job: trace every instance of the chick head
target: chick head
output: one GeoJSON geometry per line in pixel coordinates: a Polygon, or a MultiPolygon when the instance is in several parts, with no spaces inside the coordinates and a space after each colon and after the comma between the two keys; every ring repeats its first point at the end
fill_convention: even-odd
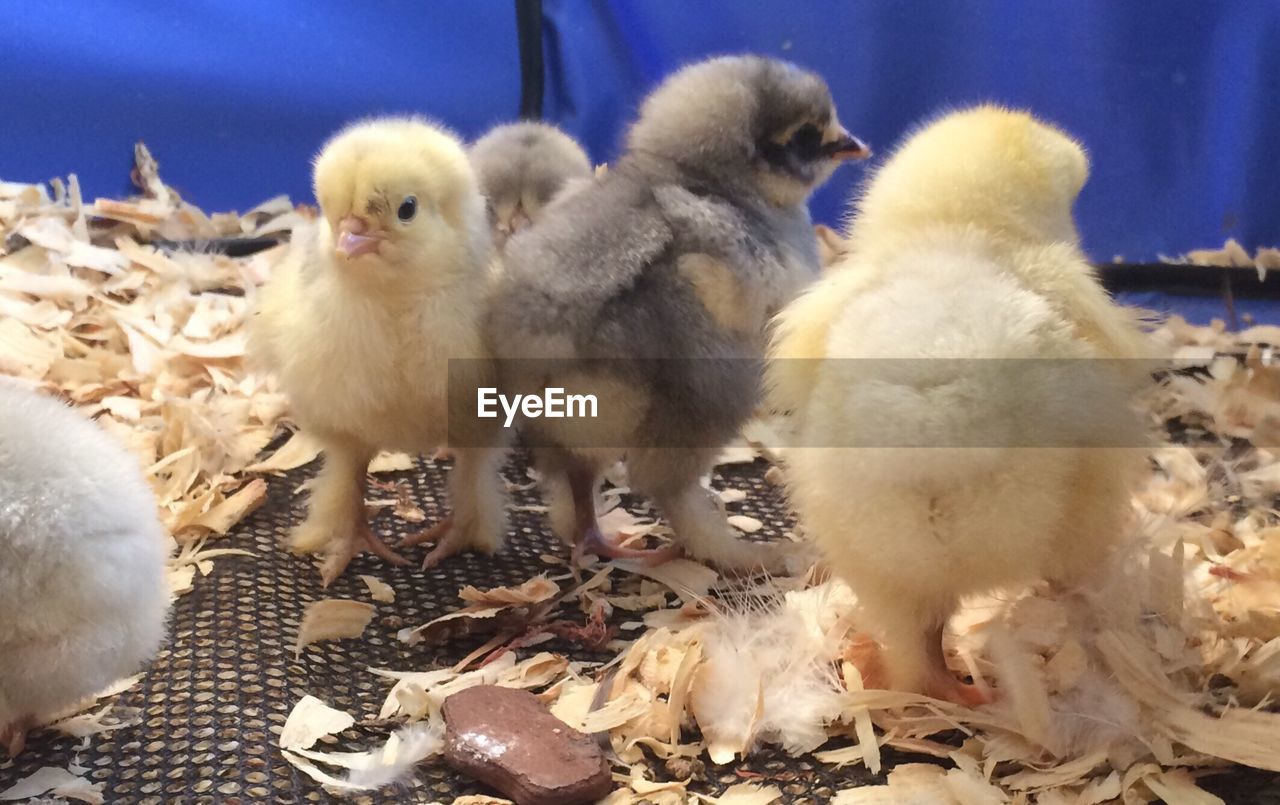
{"type": "Polygon", "coordinates": [[[577,142],[554,126],[535,122],[522,122],[497,127],[478,140],[470,149],[471,163],[488,204],[489,220],[496,247],[501,248],[509,237],[527,226],[540,215],[542,209],[571,179],[591,177],[593,168],[587,154],[577,142]]]}
{"type": "Polygon", "coordinates": [[[736,188],[746,185],[780,208],[802,204],[811,192],[828,178],[841,161],[869,157],[870,150],[841,126],[827,85],[820,77],[786,62],[755,56],[719,57],[689,66],[671,76],[647,98],[628,136],[628,149],[672,160],[689,173],[736,188]]]}
{"type": "Polygon", "coordinates": [[[338,133],[321,150],[314,163],[314,191],[328,228],[329,243],[341,268],[364,272],[374,280],[423,263],[424,256],[438,254],[442,247],[474,247],[477,232],[484,233],[483,201],[462,145],[450,133],[418,119],[392,118],[358,122],[338,133]]]}
{"type": "Polygon", "coordinates": [[[899,228],[937,224],[975,224],[1022,240],[1078,242],[1078,238],[1071,210],[1089,174],[1089,161],[1082,146],[1067,134],[1023,111],[985,105],[950,113],[913,133],[875,174],[858,205],[858,216],[867,230],[888,226],[899,228]]]}

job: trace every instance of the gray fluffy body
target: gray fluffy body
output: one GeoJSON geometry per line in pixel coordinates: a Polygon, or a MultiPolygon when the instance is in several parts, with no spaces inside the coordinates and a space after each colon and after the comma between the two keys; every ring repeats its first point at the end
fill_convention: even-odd
{"type": "Polygon", "coordinates": [[[598,395],[598,419],[527,419],[519,424],[546,482],[554,530],[570,542],[596,526],[587,501],[602,470],[624,453],[632,486],[656,501],[686,552],[727,567],[777,565],[763,549],[740,543],[698,481],[756,407],[760,392],[762,351],[767,320],[818,274],[819,258],[806,198],[835,168],[834,158],[813,156],[808,146],[797,155],[785,137],[804,121],[841,134],[827,88],[820,78],[785,63],[754,57],[725,57],[694,65],[673,75],[647,99],[627,138],[627,151],[605,175],[555,203],[539,223],[514,238],[485,325],[505,393],[537,393],[554,385],[598,395]]]}

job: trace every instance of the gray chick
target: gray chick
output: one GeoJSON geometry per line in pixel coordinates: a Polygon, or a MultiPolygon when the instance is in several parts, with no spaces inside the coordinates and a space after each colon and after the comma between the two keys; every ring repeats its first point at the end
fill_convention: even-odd
{"type": "Polygon", "coordinates": [[[498,281],[485,326],[505,394],[537,394],[554,387],[597,396],[596,418],[525,417],[519,424],[546,485],[553,529],[577,551],[660,562],[673,553],[627,549],[600,533],[594,507],[595,485],[605,469],[625,455],[632,486],[658,504],[685,552],[732,570],[777,566],[776,554],[764,546],[741,543],[699,480],[753,411],[759,397],[765,328],[771,316],[819,273],[819,259],[806,199],[843,160],[866,158],[869,150],[841,127],[824,80],[785,62],[751,56],[717,58],[683,68],[648,96],[626,140],[626,152],[605,175],[557,201],[539,224],[514,238],[504,274],[498,281]]]}
{"type": "Polygon", "coordinates": [[[487,133],[469,149],[469,158],[488,203],[491,229],[496,250],[501,251],[509,237],[536,220],[544,208],[570,181],[588,179],[592,176],[592,166],[587,154],[577,142],[554,126],[535,122],[521,122],[498,126],[487,133]]]}

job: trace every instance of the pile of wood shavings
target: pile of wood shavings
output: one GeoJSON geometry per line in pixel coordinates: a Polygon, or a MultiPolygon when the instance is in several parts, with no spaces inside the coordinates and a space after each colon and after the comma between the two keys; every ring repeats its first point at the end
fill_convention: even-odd
{"type": "Polygon", "coordinates": [[[1259,278],[1263,280],[1268,270],[1280,270],[1280,249],[1263,247],[1258,249],[1254,255],[1250,256],[1247,251],[1238,241],[1228,238],[1221,249],[1194,250],[1179,258],[1169,262],[1183,262],[1194,265],[1221,267],[1254,268],[1258,271],[1259,278]]]}
{"type": "Polygon", "coordinates": [[[285,398],[245,369],[245,321],[256,290],[285,249],[281,246],[242,260],[195,250],[164,252],[150,242],[199,242],[230,236],[268,236],[288,232],[302,217],[285,196],[273,199],[241,216],[233,213],[206,215],[161,182],[155,160],[140,142],[136,147],[133,179],[143,195],[128,201],[101,199],[85,205],[75,176],[50,186],[0,183],[0,369],[68,401],[133,450],[157,494],[161,518],[175,541],[171,578],[175,594],[189,590],[195,570],[207,573],[220,550],[208,547],[209,540],[225,534],[265,499],[265,482],[241,477],[274,435],[285,410],[285,398]]]}

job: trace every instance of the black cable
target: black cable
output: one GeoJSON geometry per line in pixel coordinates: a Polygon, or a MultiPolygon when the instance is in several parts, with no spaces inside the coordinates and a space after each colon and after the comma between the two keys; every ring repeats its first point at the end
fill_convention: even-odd
{"type": "Polygon", "coordinates": [[[515,0],[521,80],[520,118],[538,121],[542,116],[545,83],[542,29],[542,0],[515,0]]]}

